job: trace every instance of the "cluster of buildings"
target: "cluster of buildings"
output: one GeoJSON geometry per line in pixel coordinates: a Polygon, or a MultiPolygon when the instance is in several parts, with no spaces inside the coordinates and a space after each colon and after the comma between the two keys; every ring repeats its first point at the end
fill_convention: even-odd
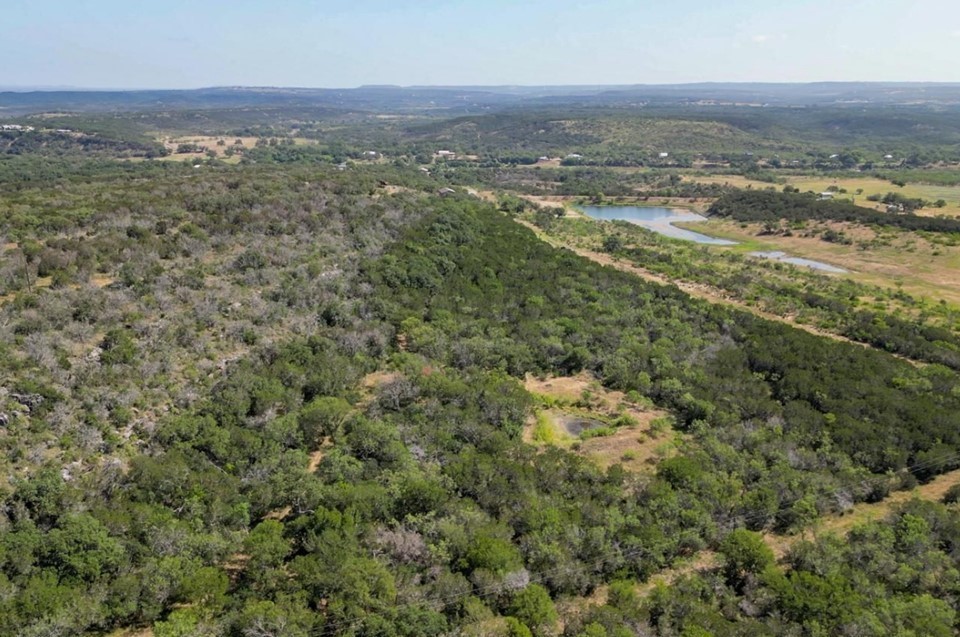
{"type": "Polygon", "coordinates": [[[16,124],[0,124],[0,130],[6,131],[27,132],[31,132],[35,130],[33,126],[24,126],[16,124]]]}

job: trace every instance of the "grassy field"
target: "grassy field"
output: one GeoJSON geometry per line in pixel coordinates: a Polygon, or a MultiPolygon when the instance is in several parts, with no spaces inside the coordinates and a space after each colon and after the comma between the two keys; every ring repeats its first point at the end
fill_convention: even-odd
{"type": "Polygon", "coordinates": [[[948,204],[943,208],[926,207],[918,211],[919,215],[937,215],[960,216],[960,186],[909,183],[903,187],[896,186],[889,181],[872,177],[830,177],[809,175],[785,176],[784,183],[773,184],[755,180],[739,175],[686,175],[685,180],[707,184],[717,184],[740,188],[766,189],[772,187],[782,189],[784,184],[788,184],[803,191],[824,192],[832,187],[848,191],[836,195],[837,199],[853,200],[859,205],[885,211],[885,204],[866,200],[869,195],[884,195],[890,192],[895,192],[909,198],[918,198],[933,202],[942,199],[948,204]]]}
{"type": "Polygon", "coordinates": [[[908,293],[937,302],[941,300],[960,307],[960,247],[933,244],[925,238],[914,235],[878,235],[872,230],[839,223],[827,223],[811,226],[812,234],[819,235],[821,230],[831,229],[841,231],[853,241],[853,246],[824,241],[818,236],[803,236],[796,232],[794,236],[760,235],[762,228],[760,224],[744,224],[723,220],[711,220],[703,223],[677,224],[710,235],[739,241],[738,245],[726,249],[744,252],[778,250],[797,256],[813,259],[841,267],[850,272],[844,275],[863,282],[890,288],[901,288],[908,293]]]}
{"type": "MultiPolygon", "coordinates": [[[[168,161],[187,161],[207,159],[207,151],[213,151],[219,160],[234,164],[239,163],[242,155],[238,153],[227,157],[226,152],[228,148],[234,148],[253,149],[256,145],[258,138],[249,136],[244,137],[228,136],[193,136],[171,137],[158,134],[157,138],[171,154],[158,159],[168,161]],[[206,149],[202,152],[188,153],[176,153],[177,147],[182,144],[195,144],[206,149]],[[225,145],[217,145],[222,140],[225,145]]],[[[301,137],[293,138],[294,144],[299,146],[313,144],[317,142],[301,137]]]]}
{"type": "Polygon", "coordinates": [[[819,177],[802,177],[787,180],[789,184],[803,191],[825,192],[831,186],[847,190],[847,194],[839,194],[837,198],[854,199],[858,205],[874,207],[878,209],[886,209],[883,204],[866,201],[869,195],[883,195],[890,192],[895,192],[909,198],[919,198],[932,202],[942,199],[948,203],[945,208],[934,208],[930,207],[919,210],[916,214],[927,215],[943,214],[951,216],[960,216],[960,186],[947,186],[909,183],[902,188],[893,184],[889,181],[873,178],[842,178],[834,179],[819,177]],[[854,195],[859,188],[863,191],[861,195],[854,195]]]}

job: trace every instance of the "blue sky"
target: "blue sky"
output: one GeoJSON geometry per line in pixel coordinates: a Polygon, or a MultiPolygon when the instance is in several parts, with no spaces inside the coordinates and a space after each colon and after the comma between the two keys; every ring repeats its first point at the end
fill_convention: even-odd
{"type": "Polygon", "coordinates": [[[712,81],[804,81],[841,80],[960,81],[960,0],[417,0],[4,0],[0,17],[0,86],[61,86],[135,88],[183,88],[220,85],[348,87],[366,84],[610,84],[712,81]]]}

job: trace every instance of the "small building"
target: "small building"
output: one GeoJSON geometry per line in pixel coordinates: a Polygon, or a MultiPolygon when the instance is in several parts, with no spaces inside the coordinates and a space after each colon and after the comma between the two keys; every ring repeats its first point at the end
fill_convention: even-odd
{"type": "Polygon", "coordinates": [[[422,172],[428,174],[430,173],[430,169],[425,166],[422,166],[418,169],[422,172]]]}
{"type": "Polygon", "coordinates": [[[438,190],[438,194],[442,197],[450,196],[456,194],[456,190],[448,187],[445,187],[438,190]]]}
{"type": "Polygon", "coordinates": [[[574,159],[579,160],[577,159],[581,159],[584,157],[580,154],[576,153],[571,153],[566,156],[566,159],[574,159]]]}
{"type": "Polygon", "coordinates": [[[549,157],[545,156],[540,156],[538,159],[538,161],[543,162],[549,161],[549,157]]]}
{"type": "Polygon", "coordinates": [[[834,193],[830,191],[824,191],[826,192],[821,192],[818,197],[820,201],[828,200],[832,200],[834,197],[834,193]]]}
{"type": "Polygon", "coordinates": [[[371,151],[365,151],[363,154],[364,157],[372,159],[379,157],[379,153],[376,151],[369,150],[371,151]]]}
{"type": "Polygon", "coordinates": [[[452,159],[457,155],[453,151],[445,150],[438,150],[436,154],[438,157],[452,159]]]}
{"type": "Polygon", "coordinates": [[[893,155],[889,154],[885,154],[883,158],[885,160],[891,160],[894,158],[893,155]]]}
{"type": "Polygon", "coordinates": [[[659,154],[659,158],[661,159],[665,159],[669,157],[669,153],[667,152],[660,152],[659,154]]]}

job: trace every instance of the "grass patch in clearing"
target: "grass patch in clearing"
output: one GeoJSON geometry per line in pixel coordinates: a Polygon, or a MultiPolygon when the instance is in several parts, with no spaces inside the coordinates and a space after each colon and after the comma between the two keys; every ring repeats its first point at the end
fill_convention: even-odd
{"type": "Polygon", "coordinates": [[[537,443],[555,445],[558,443],[559,436],[554,424],[549,416],[546,412],[541,411],[536,414],[535,419],[536,419],[532,433],[532,440],[537,443]]]}
{"type": "Polygon", "coordinates": [[[550,445],[570,449],[592,460],[605,469],[618,463],[630,472],[651,472],[659,461],[674,454],[681,437],[674,429],[672,416],[654,408],[648,398],[634,392],[628,394],[603,388],[596,379],[585,372],[575,376],[539,378],[529,375],[525,381],[525,388],[539,400],[542,407],[528,422],[524,432],[524,441],[540,446],[550,445]]]}
{"type": "Polygon", "coordinates": [[[581,440],[588,440],[592,438],[611,436],[616,432],[616,429],[612,427],[593,427],[595,428],[585,429],[580,433],[581,440]]]}

